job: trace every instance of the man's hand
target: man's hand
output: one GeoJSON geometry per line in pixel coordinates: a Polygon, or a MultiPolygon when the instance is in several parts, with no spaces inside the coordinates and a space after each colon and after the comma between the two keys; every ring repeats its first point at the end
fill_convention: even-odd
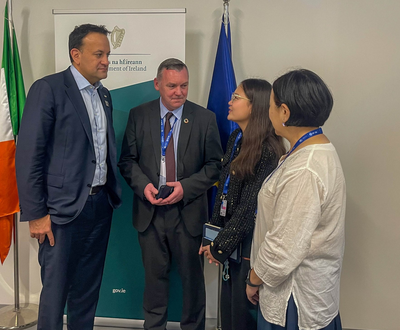
{"type": "Polygon", "coordinates": [[[215,266],[219,266],[219,261],[215,259],[212,255],[210,251],[210,246],[208,245],[203,247],[203,245],[201,245],[199,251],[199,255],[201,255],[204,251],[204,255],[208,258],[210,264],[214,262],[217,265],[215,266]]]}
{"type": "Polygon", "coordinates": [[[183,194],[184,194],[182,186],[180,182],[178,181],[174,182],[167,182],[166,185],[172,187],[174,187],[174,190],[172,194],[166,198],[161,200],[162,202],[158,205],[163,205],[174,204],[182,200],[183,198],[183,194]]]}
{"type": "Polygon", "coordinates": [[[50,246],[54,246],[55,245],[53,233],[51,229],[51,222],[50,215],[46,215],[46,216],[39,219],[29,221],[30,237],[38,239],[39,243],[42,244],[47,236],[49,240],[50,246]]]}
{"type": "Polygon", "coordinates": [[[247,297],[252,304],[255,305],[259,302],[259,287],[252,287],[248,285],[246,285],[246,291],[247,297]]]}
{"type": "Polygon", "coordinates": [[[158,191],[151,182],[145,187],[144,191],[144,195],[145,197],[151,204],[156,205],[163,205],[160,203],[164,200],[160,199],[155,199],[155,195],[159,192],[158,191]]]}

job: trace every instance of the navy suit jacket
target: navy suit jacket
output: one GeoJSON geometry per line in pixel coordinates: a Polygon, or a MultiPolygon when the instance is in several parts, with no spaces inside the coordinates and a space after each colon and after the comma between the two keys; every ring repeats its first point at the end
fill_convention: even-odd
{"type": "MultiPolygon", "coordinates": [[[[40,79],[33,84],[28,94],[17,142],[16,161],[17,182],[21,209],[21,221],[27,221],[37,219],[49,214],[53,222],[59,224],[65,224],[76,218],[83,208],[88,197],[95,171],[96,162],[90,120],[82,96],[69,69],[40,79]]],[[[121,190],[117,180],[115,136],[113,126],[111,97],[107,89],[103,87],[98,89],[107,120],[107,187],[110,205],[115,209],[121,205],[121,190]]]]}
{"type": "MultiPolygon", "coordinates": [[[[187,229],[192,236],[197,236],[202,234],[203,223],[208,221],[207,191],[218,179],[221,166],[222,151],[216,118],[214,113],[190,101],[186,101],[183,108],[181,128],[179,134],[177,161],[177,180],[181,182],[184,194],[183,200],[178,203],[182,219],[187,229]]],[[[144,189],[148,183],[152,183],[157,189],[159,182],[161,153],[160,112],[159,98],[131,109],[123,142],[120,160],[118,165],[123,176],[136,195],[133,201],[133,225],[140,232],[146,231],[153,217],[155,207],[143,197],[144,189]]]]}

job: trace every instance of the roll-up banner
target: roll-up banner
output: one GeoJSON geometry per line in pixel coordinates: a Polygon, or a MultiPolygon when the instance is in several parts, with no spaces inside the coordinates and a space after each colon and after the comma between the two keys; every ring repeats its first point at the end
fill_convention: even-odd
{"type": "MultiPolygon", "coordinates": [[[[111,51],[108,77],[101,83],[110,90],[114,109],[113,116],[119,157],[123,137],[130,109],[160,96],[154,88],[153,81],[159,64],[166,58],[173,57],[185,60],[185,9],[160,10],[53,10],[55,25],[55,41],[56,71],[62,71],[70,65],[68,46],[68,36],[75,26],[87,23],[106,26],[111,33],[109,37],[111,51]]],[[[143,319],[142,301],[144,286],[144,270],[142,265],[141,252],[136,231],[132,225],[132,205],[133,193],[120,175],[123,192],[123,206],[114,212],[112,225],[103,279],[96,316],[102,318],[143,319]]],[[[176,321],[180,319],[182,300],[182,289],[176,266],[173,263],[170,276],[170,286],[169,321],[176,321]]]]}

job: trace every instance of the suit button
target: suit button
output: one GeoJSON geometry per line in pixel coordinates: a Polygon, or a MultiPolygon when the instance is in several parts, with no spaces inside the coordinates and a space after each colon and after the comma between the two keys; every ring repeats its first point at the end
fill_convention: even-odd
{"type": "Polygon", "coordinates": [[[91,184],[86,184],[88,185],[86,186],[90,188],[91,186],[91,184]]]}
{"type": "Polygon", "coordinates": [[[224,252],[222,250],[218,250],[218,253],[221,254],[224,252]]]}
{"type": "Polygon", "coordinates": [[[96,164],[96,161],[94,160],[91,161],[93,162],[91,163],[96,164]]]}
{"type": "Polygon", "coordinates": [[[221,158],[221,162],[223,162],[223,158],[221,158]]]}
{"type": "Polygon", "coordinates": [[[214,246],[214,242],[211,242],[211,246],[213,247],[214,246]]]}

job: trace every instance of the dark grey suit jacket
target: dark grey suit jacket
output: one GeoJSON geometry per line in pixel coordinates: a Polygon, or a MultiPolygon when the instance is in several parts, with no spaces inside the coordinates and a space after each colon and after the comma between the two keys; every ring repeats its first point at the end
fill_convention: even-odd
{"type": "MultiPolygon", "coordinates": [[[[21,221],[34,220],[50,214],[52,221],[58,224],[63,224],[71,221],[77,217],[83,208],[88,197],[95,170],[96,161],[89,117],[82,97],[70,70],[70,68],[62,72],[45,77],[35,82],[29,91],[19,133],[16,155],[16,162],[17,180],[21,210],[21,221]]],[[[116,209],[121,203],[121,190],[117,180],[116,153],[116,146],[113,126],[111,97],[107,89],[103,87],[98,90],[107,119],[107,137],[108,145],[107,162],[108,168],[106,185],[108,190],[110,204],[116,209]]]]}
{"type": "MultiPolygon", "coordinates": [[[[187,100],[184,105],[178,143],[177,168],[177,180],[181,182],[184,193],[183,200],[178,203],[182,218],[189,233],[193,236],[202,235],[202,224],[208,220],[207,191],[218,179],[221,166],[222,151],[218,129],[214,113],[187,100]]],[[[157,189],[159,181],[161,151],[160,132],[160,113],[159,98],[131,109],[123,142],[121,156],[118,165],[122,175],[133,190],[135,194],[133,202],[133,225],[140,232],[145,231],[151,222],[155,208],[152,204],[145,199],[143,193],[147,184],[152,183],[157,189]]]]}

